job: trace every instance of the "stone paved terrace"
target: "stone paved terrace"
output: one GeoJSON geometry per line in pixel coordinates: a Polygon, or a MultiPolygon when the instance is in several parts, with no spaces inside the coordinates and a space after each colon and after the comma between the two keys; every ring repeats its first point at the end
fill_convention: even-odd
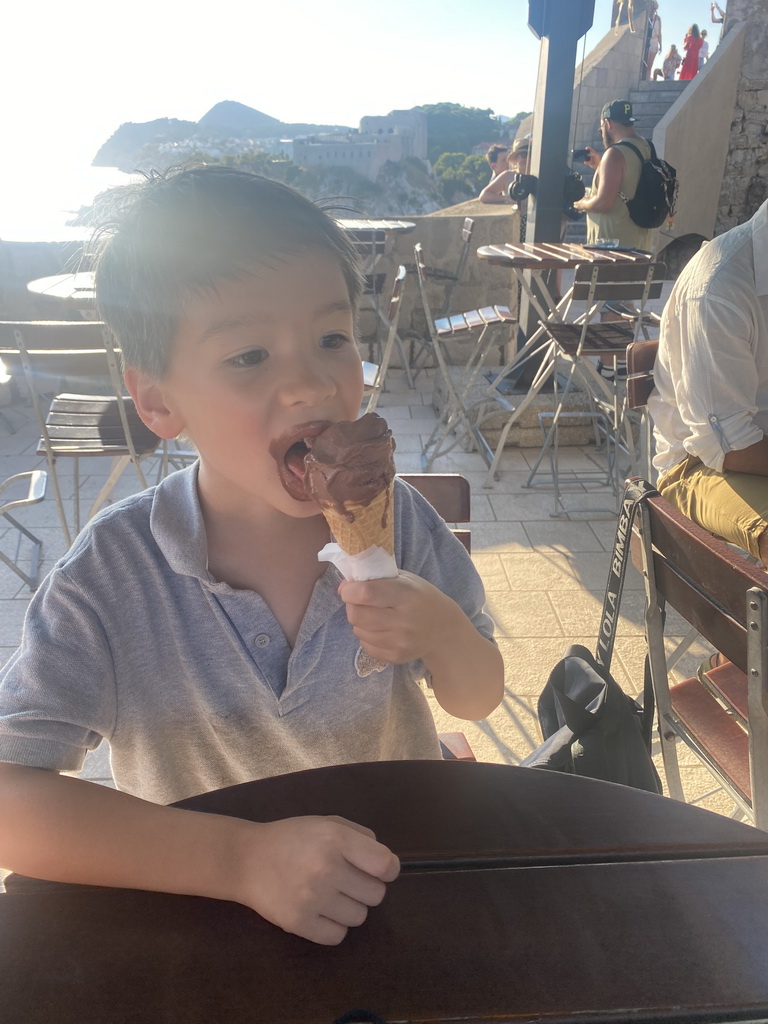
{"type": "MultiPolygon", "coordinates": [[[[506,662],[506,693],[502,705],[484,722],[458,722],[432,703],[439,730],[464,730],[479,760],[516,765],[541,740],[534,706],[548,673],[570,642],[594,646],[616,517],[605,512],[575,513],[569,518],[551,518],[552,496],[547,486],[524,487],[536,449],[508,449],[503,456],[500,478],[492,490],[484,490],[485,466],[478,454],[455,452],[437,460],[435,472],[461,472],[472,484],[472,556],[486,586],[488,609],[496,624],[496,634],[506,662]]],[[[379,402],[379,412],[389,420],[397,442],[396,463],[401,472],[419,472],[421,444],[433,426],[432,381],[428,372],[418,375],[415,390],[409,390],[397,370],[379,402]]],[[[613,666],[616,677],[630,694],[641,688],[645,644],[642,629],[643,596],[641,575],[632,566],[628,573],[613,666]]],[[[38,437],[31,407],[18,402],[0,409],[0,481],[19,471],[45,466],[35,453],[38,437]]],[[[18,643],[30,594],[23,582],[0,564],[0,664],[8,659],[18,643]]],[[[686,796],[706,807],[729,815],[734,806],[690,754],[681,752],[686,796]]],[[[19,514],[44,540],[44,571],[66,550],[54,502],[50,495],[43,503],[19,514]]],[[[604,508],[612,503],[609,490],[598,485],[568,485],[568,502],[581,507],[604,508]]],[[[594,447],[561,448],[561,465],[577,470],[593,469],[599,460],[594,447]]],[[[83,776],[109,785],[111,778],[105,744],[87,758],[83,776]]],[[[107,459],[93,459],[85,463],[81,488],[85,496],[95,496],[107,469],[107,459]]],[[[123,497],[139,487],[134,472],[128,468],[117,492],[123,497]]],[[[708,649],[700,645],[688,658],[685,669],[689,675],[708,649]]],[[[72,478],[70,461],[61,459],[60,473],[65,482],[72,478]]],[[[0,542],[7,551],[12,531],[0,527],[0,542]]],[[[681,621],[673,632],[684,635],[681,621]]]]}

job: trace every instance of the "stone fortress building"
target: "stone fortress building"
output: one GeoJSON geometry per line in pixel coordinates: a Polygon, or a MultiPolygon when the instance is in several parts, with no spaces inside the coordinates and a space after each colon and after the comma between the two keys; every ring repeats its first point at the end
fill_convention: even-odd
{"type": "Polygon", "coordinates": [[[395,110],[384,116],[363,116],[358,130],[342,134],[319,134],[297,138],[293,141],[292,158],[294,163],[304,167],[348,167],[374,182],[386,161],[399,162],[411,156],[426,162],[427,156],[427,115],[421,110],[395,110]]]}

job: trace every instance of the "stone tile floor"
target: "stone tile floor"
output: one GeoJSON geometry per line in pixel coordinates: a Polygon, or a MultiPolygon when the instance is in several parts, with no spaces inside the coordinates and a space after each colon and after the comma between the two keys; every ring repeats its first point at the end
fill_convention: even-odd
{"type": "MultiPolygon", "coordinates": [[[[502,705],[484,722],[462,722],[452,719],[431,701],[439,730],[463,730],[479,759],[516,765],[540,740],[535,704],[549,671],[571,642],[594,646],[616,517],[606,512],[575,512],[568,518],[551,518],[552,496],[547,486],[524,487],[536,449],[510,449],[504,454],[499,481],[489,491],[484,488],[485,466],[479,454],[456,451],[437,460],[435,472],[461,471],[472,484],[472,556],[486,586],[488,609],[495,621],[498,641],[506,662],[506,692],[502,705]]],[[[401,472],[420,472],[420,447],[434,424],[430,373],[421,372],[412,391],[394,370],[387,391],[380,397],[379,412],[388,419],[397,441],[396,462],[401,472]]],[[[619,682],[632,694],[642,688],[642,667],[645,648],[642,626],[643,596],[640,573],[629,568],[612,669],[619,682]]],[[[35,453],[38,435],[31,408],[18,402],[0,409],[0,481],[17,472],[45,465],[35,453]]],[[[28,588],[5,566],[0,564],[0,665],[10,657],[18,642],[30,594],[28,588]]],[[[49,496],[42,504],[19,513],[21,520],[44,539],[44,572],[66,551],[53,497],[49,496]]],[[[687,799],[729,815],[734,806],[690,754],[680,752],[687,799]]],[[[612,502],[608,488],[575,483],[567,486],[567,502],[575,507],[605,507],[612,502]]],[[[594,470],[599,459],[593,447],[561,449],[561,465],[576,471],[594,470]]],[[[105,459],[91,459],[82,469],[81,494],[95,498],[108,467],[105,459]]],[[[111,784],[106,743],[88,756],[82,775],[96,782],[111,784]]],[[[129,466],[118,487],[118,497],[139,489],[136,475],[129,466]]],[[[65,458],[58,466],[67,497],[71,497],[72,467],[65,458]]],[[[707,649],[700,645],[689,656],[683,670],[690,674],[707,649]]],[[[0,523],[0,543],[7,552],[13,544],[12,532],[0,523]]],[[[681,619],[672,629],[681,636],[686,631],[681,619]]]]}

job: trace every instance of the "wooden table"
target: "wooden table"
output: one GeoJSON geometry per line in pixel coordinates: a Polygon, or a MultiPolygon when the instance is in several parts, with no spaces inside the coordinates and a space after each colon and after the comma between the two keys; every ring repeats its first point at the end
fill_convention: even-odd
{"type": "MultiPolygon", "coordinates": [[[[556,371],[559,349],[544,327],[547,321],[564,321],[571,304],[573,287],[556,303],[547,286],[547,273],[559,269],[573,269],[585,265],[649,265],[653,259],[652,253],[632,248],[609,248],[568,243],[507,243],[480,247],[477,256],[493,265],[509,267],[512,271],[540,318],[540,324],[490,383],[485,396],[475,404],[481,405],[488,399],[499,402],[498,388],[509,378],[515,379],[529,360],[535,360],[535,371],[527,393],[511,404],[502,400],[500,404],[509,414],[495,449],[490,446],[479,429],[473,431],[478,448],[488,467],[485,486],[491,487],[496,476],[505,441],[511,426],[519,419],[548,380],[556,371]]],[[[601,399],[611,407],[616,407],[617,397],[615,391],[598,373],[585,366],[592,385],[601,399]]],[[[529,479],[529,486],[556,428],[554,422],[529,479]]]]}
{"type": "Polygon", "coordinates": [[[85,271],[76,273],[55,275],[33,280],[27,283],[27,290],[33,294],[77,310],[90,319],[95,309],[94,276],[92,272],[85,271]]]}
{"type": "Polygon", "coordinates": [[[492,265],[502,266],[512,269],[542,321],[554,315],[567,297],[559,305],[554,300],[546,285],[545,275],[549,270],[572,269],[584,264],[625,264],[648,263],[653,258],[651,253],[635,249],[621,248],[613,249],[569,243],[505,243],[498,245],[494,244],[480,247],[477,251],[478,258],[488,261],[492,265]],[[534,280],[541,294],[541,298],[531,286],[531,281],[525,274],[526,270],[534,280]]]}
{"type": "Polygon", "coordinates": [[[181,806],[261,820],[306,813],[337,813],[369,826],[402,857],[403,871],[378,909],[338,947],[321,947],[282,932],[242,906],[204,899],[43,883],[0,898],[0,1017],[14,1024],[81,1024],[85,1021],[142,1024],[331,1024],[352,1009],[367,1009],[386,1022],[499,1021],[610,1022],[764,1020],[768,1015],[768,834],[693,807],[635,790],[539,770],[460,762],[394,762],[323,769],[252,783],[185,801],[181,806]]]}

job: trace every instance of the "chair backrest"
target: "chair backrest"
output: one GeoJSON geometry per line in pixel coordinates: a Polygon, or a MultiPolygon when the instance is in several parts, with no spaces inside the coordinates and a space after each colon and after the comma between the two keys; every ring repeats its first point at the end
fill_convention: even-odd
{"type": "Polygon", "coordinates": [[[611,301],[637,301],[642,307],[649,299],[658,299],[661,295],[666,269],[663,263],[587,263],[578,265],[575,269],[572,299],[576,301],[598,302],[611,301]]]}
{"type": "Polygon", "coordinates": [[[459,247],[459,255],[455,268],[447,286],[440,316],[448,316],[452,309],[453,297],[457,287],[464,276],[474,229],[474,219],[468,217],[464,219],[461,231],[461,243],[459,247]]]}
{"type": "Polygon", "coordinates": [[[131,399],[125,394],[119,362],[120,354],[106,325],[98,321],[0,321],[0,357],[12,373],[22,369],[45,443],[50,446],[51,436],[39,395],[59,390],[63,379],[67,393],[90,395],[96,392],[114,399],[115,424],[104,423],[109,435],[122,439],[113,447],[124,447],[135,462],[138,451],[151,451],[159,440],[138,418],[131,399]]]}
{"type": "Polygon", "coordinates": [[[427,329],[435,344],[437,341],[434,324],[434,318],[429,300],[428,291],[429,270],[427,269],[423,248],[420,242],[414,246],[414,257],[420,296],[427,323],[427,329]]]}
{"type": "MultiPolygon", "coordinates": [[[[655,584],[660,596],[674,608],[712,644],[743,671],[747,670],[747,636],[746,595],[749,588],[757,587],[768,592],[768,571],[752,564],[722,541],[690,520],[661,496],[647,498],[648,518],[655,584]]],[[[634,561],[645,568],[637,528],[633,542],[634,561]]]]}
{"type": "MultiPolygon", "coordinates": [[[[449,523],[469,523],[471,515],[471,494],[469,482],[459,474],[426,474],[397,474],[400,478],[407,482],[426,498],[444,520],[449,523]]],[[[468,529],[453,529],[453,533],[464,545],[471,554],[471,535],[468,529]]]]}
{"type": "Polygon", "coordinates": [[[642,408],[646,406],[649,397],[654,388],[654,368],[658,350],[658,338],[634,342],[628,346],[626,351],[627,371],[627,404],[629,408],[642,408]]]}
{"type": "Polygon", "coordinates": [[[396,271],[386,319],[387,331],[387,336],[381,351],[381,361],[379,365],[363,362],[365,390],[371,393],[365,412],[372,412],[376,409],[380,395],[383,390],[394,346],[398,341],[397,328],[399,320],[400,308],[406,276],[406,267],[400,264],[396,271]]]}
{"type": "Polygon", "coordinates": [[[388,326],[391,328],[393,324],[396,324],[399,316],[399,309],[402,298],[407,273],[405,265],[399,265],[395,274],[391,296],[387,316],[388,326]]]}
{"type": "MultiPolygon", "coordinates": [[[[708,752],[700,758],[726,780],[743,780],[735,786],[741,794],[750,789],[754,821],[760,828],[768,828],[768,571],[752,564],[725,543],[687,518],[660,495],[644,500],[632,537],[633,558],[644,573],[648,598],[646,625],[653,682],[661,719],[678,717],[694,736],[693,750],[708,752]],[[663,633],[664,628],[663,605],[671,606],[742,673],[735,681],[743,694],[742,707],[748,707],[747,740],[733,742],[725,737],[735,728],[732,718],[717,701],[702,716],[700,705],[708,705],[711,695],[701,687],[694,704],[675,701],[675,688],[669,691],[663,633]],[[741,765],[737,764],[737,751],[742,750],[741,765]]],[[[700,683],[693,678],[681,687],[690,695],[689,682],[698,692],[700,683]]]]}
{"type": "Polygon", "coordinates": [[[27,376],[30,387],[33,379],[38,393],[47,393],[64,378],[71,381],[72,390],[79,390],[78,382],[83,380],[92,390],[95,384],[100,384],[106,389],[112,388],[102,323],[93,321],[0,321],[0,357],[11,375],[20,377],[25,374],[24,359],[26,353],[28,365],[27,376]],[[28,375],[31,370],[32,380],[28,375]]]}

